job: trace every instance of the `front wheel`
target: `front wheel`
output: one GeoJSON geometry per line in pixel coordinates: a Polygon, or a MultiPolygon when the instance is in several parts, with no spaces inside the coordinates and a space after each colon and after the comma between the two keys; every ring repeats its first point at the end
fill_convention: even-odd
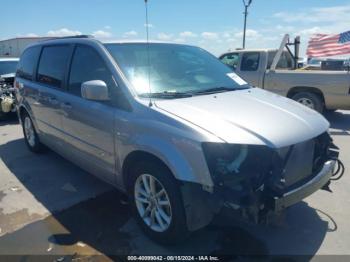
{"type": "Polygon", "coordinates": [[[138,164],[132,169],[131,174],[133,179],[129,189],[132,199],[134,211],[137,221],[147,236],[154,240],[163,244],[175,244],[186,238],[189,234],[186,223],[185,213],[178,183],[174,178],[170,171],[163,165],[156,163],[143,162],[138,164]]]}
{"type": "Polygon", "coordinates": [[[320,96],[316,94],[308,92],[301,92],[292,96],[292,99],[300,103],[305,106],[318,112],[321,113],[323,112],[324,106],[323,102],[320,96]]]}
{"type": "Polygon", "coordinates": [[[0,111],[0,121],[6,120],[6,117],[7,115],[1,111],[1,108],[0,111]]]}

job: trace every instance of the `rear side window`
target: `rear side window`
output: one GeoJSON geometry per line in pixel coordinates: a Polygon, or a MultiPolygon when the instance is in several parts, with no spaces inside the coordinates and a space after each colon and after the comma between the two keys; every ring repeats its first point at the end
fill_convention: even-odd
{"type": "Polygon", "coordinates": [[[38,46],[36,47],[32,47],[24,51],[24,52],[21,57],[17,67],[17,71],[16,76],[19,77],[30,80],[34,79],[33,78],[34,71],[37,63],[40,51],[40,47],[38,46]]]}
{"type": "Polygon", "coordinates": [[[60,46],[54,46],[44,47],[41,56],[38,69],[38,81],[55,87],[61,87],[63,81],[66,68],[70,53],[70,46],[66,45],[60,46]]]}
{"type": "Polygon", "coordinates": [[[259,64],[260,56],[259,52],[250,52],[248,53],[244,53],[242,59],[241,67],[241,71],[257,71],[259,64]]]}
{"type": "Polygon", "coordinates": [[[71,66],[69,81],[69,92],[77,96],[81,96],[81,83],[92,80],[100,80],[104,81],[109,88],[113,84],[112,73],[109,71],[100,55],[92,48],[87,46],[79,45],[75,50],[71,66]]]}

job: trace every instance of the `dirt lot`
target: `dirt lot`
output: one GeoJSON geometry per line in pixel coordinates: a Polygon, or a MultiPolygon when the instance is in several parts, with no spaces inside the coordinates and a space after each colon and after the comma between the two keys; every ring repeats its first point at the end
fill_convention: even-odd
{"type": "Polygon", "coordinates": [[[143,255],[178,254],[225,254],[234,257],[238,255],[305,255],[307,259],[320,255],[350,255],[350,176],[350,111],[340,111],[326,115],[332,126],[331,132],[335,142],[341,148],[341,157],[347,170],[342,180],[331,185],[333,194],[324,191],[320,191],[287,210],[285,214],[276,224],[268,226],[243,225],[219,216],[211,226],[194,234],[186,243],[172,247],[161,247],[144,237],[131,217],[129,207],[122,199],[121,195],[109,186],[50,151],[42,155],[34,155],[26,149],[20,127],[15,120],[0,123],[0,255],[27,254],[38,254],[80,257],[93,257],[97,254],[99,260],[109,260],[121,255],[141,254],[143,255]]]}

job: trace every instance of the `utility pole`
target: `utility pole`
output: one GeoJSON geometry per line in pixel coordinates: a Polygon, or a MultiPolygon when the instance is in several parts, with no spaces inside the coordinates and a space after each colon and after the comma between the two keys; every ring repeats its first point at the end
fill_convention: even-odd
{"type": "Polygon", "coordinates": [[[243,49],[245,48],[245,44],[246,32],[246,24],[248,12],[248,7],[251,5],[252,1],[253,0],[242,0],[245,8],[245,10],[243,14],[244,14],[244,21],[243,38],[243,49]]]}

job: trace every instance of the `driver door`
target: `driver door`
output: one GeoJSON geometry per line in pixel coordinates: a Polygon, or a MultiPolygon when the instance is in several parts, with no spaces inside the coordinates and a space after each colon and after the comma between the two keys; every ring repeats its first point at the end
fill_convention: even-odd
{"type": "Polygon", "coordinates": [[[76,45],[72,59],[68,82],[68,92],[62,104],[63,116],[62,122],[67,146],[66,150],[75,161],[84,168],[99,176],[103,179],[113,183],[115,179],[115,162],[113,133],[114,129],[114,109],[109,103],[109,101],[95,101],[87,100],[81,97],[81,83],[92,80],[101,80],[105,82],[109,89],[115,88],[115,83],[110,72],[101,56],[92,47],[83,45],[76,45]]]}

